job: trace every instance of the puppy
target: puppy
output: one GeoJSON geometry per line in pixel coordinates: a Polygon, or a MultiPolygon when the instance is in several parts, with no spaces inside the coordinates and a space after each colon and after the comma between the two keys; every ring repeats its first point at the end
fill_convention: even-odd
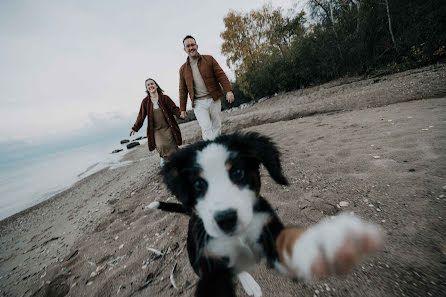
{"type": "MultiPolygon", "coordinates": [[[[190,263],[199,278],[195,296],[235,296],[234,278],[238,276],[246,290],[243,278],[247,276],[257,285],[250,275],[244,272],[265,257],[268,266],[285,275],[295,278],[310,280],[332,275],[346,274],[358,263],[360,259],[377,251],[382,244],[382,234],[379,228],[360,219],[353,215],[344,214],[331,219],[326,219],[307,229],[284,226],[268,202],[260,194],[261,183],[259,169],[260,163],[264,166],[274,181],[281,185],[288,185],[287,180],[283,175],[280,160],[280,154],[275,144],[268,138],[255,133],[222,135],[213,141],[202,141],[180,150],[167,161],[161,171],[166,185],[181,203],[152,202],[151,207],[174,212],[184,213],[190,216],[188,231],[187,246],[190,263]]],[[[258,292],[253,294],[260,296],[258,292]]]]}

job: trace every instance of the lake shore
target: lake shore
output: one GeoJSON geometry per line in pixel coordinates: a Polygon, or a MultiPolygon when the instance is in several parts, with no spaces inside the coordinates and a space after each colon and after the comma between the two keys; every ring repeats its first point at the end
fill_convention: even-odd
{"type": "MultiPolygon", "coordinates": [[[[386,76],[367,79],[347,78],[322,85],[283,94],[246,108],[223,113],[223,133],[255,131],[270,137],[280,146],[284,171],[290,182],[288,187],[277,186],[262,170],[262,194],[278,210],[278,214],[285,224],[309,226],[328,215],[334,215],[341,211],[353,211],[360,216],[381,225],[388,235],[384,252],[362,264],[345,279],[330,278],[323,281],[306,284],[294,282],[260,265],[251,273],[263,290],[263,296],[408,296],[444,295],[445,290],[446,236],[445,232],[446,154],[446,65],[437,65],[386,76]]],[[[187,217],[147,209],[146,205],[155,200],[174,200],[159,178],[159,158],[155,152],[149,153],[146,145],[141,145],[127,153],[122,160],[124,166],[103,169],[81,180],[68,189],[33,207],[0,221],[0,296],[192,296],[197,278],[190,267],[185,248],[187,217]],[[174,265],[174,276],[178,289],[172,287],[169,278],[174,265]],[[165,256],[159,257],[149,248],[162,251],[165,256]]],[[[200,131],[196,121],[180,125],[186,145],[200,139],[200,131]]],[[[238,296],[247,296],[238,285],[238,296]]]]}

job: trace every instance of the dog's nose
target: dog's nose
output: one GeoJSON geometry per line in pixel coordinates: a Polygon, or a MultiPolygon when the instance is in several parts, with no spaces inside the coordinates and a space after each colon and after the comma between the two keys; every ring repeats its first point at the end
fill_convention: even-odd
{"type": "Polygon", "coordinates": [[[214,217],[215,220],[220,228],[226,233],[231,233],[235,229],[237,221],[237,213],[235,209],[226,209],[228,210],[221,211],[216,213],[214,217]]]}

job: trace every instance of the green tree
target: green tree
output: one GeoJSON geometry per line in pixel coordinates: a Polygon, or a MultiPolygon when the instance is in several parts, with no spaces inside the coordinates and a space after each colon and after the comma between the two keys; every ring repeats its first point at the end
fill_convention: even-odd
{"type": "Polygon", "coordinates": [[[370,74],[372,72],[385,73],[425,65],[446,58],[446,0],[307,0],[311,9],[309,24],[305,27],[305,14],[294,11],[291,15],[284,16],[279,9],[268,7],[245,14],[231,12],[225,18],[226,29],[221,35],[224,41],[222,52],[227,58],[228,65],[235,70],[236,78],[235,84],[240,92],[248,98],[257,99],[274,94],[328,81],[346,75],[370,74]]]}

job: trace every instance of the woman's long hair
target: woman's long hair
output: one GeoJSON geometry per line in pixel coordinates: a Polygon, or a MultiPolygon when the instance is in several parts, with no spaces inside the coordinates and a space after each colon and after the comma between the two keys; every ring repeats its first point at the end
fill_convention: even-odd
{"type": "Polygon", "coordinates": [[[163,94],[164,91],[163,91],[155,80],[151,78],[147,78],[149,79],[146,79],[145,84],[146,89],[146,93],[150,95],[149,90],[148,92],[147,87],[146,85],[148,80],[152,80],[155,84],[157,86],[157,90],[158,94],[163,94]]]}

